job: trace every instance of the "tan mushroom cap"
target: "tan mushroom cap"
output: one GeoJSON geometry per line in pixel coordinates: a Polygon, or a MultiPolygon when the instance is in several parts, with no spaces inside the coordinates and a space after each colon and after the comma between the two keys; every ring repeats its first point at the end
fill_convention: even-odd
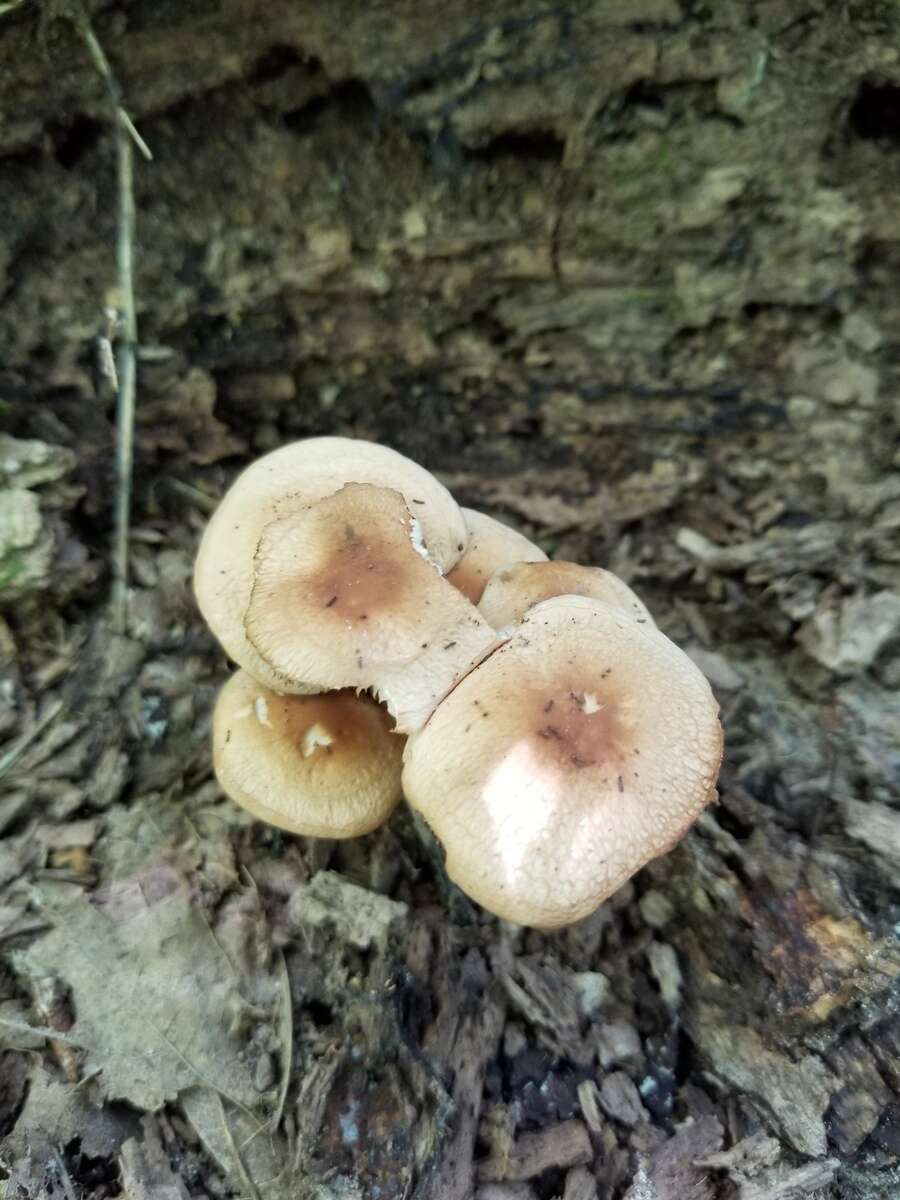
{"type": "Polygon", "coordinates": [[[585,917],[645,863],[670,849],[713,798],[723,745],[717,704],[704,677],[687,656],[658,631],[638,624],[608,604],[568,595],[541,603],[526,616],[514,635],[471,673],[444,699],[424,728],[407,742],[403,780],[405,796],[424,817],[445,847],[447,872],[463,891],[491,912],[520,924],[551,930],[585,917]]]}
{"type": "Polygon", "coordinates": [[[213,716],[214,768],[225,794],[261,820],[293,833],[343,839],[367,833],[384,822],[399,801],[403,739],[392,732],[392,722],[386,711],[370,698],[347,690],[314,696],[284,696],[263,687],[243,671],[236,672],[221,689],[213,716]]]}
{"type": "Polygon", "coordinates": [[[254,577],[254,558],[264,527],[272,521],[333,494],[348,482],[363,482],[399,490],[419,523],[422,540],[431,559],[443,573],[452,568],[466,547],[467,533],[462,513],[450,494],[427,470],[392,449],[377,444],[340,437],[321,437],[290,444],[260,458],[239,475],[220,503],[205,529],[195,564],[194,589],[203,617],[229,656],[265,684],[286,690],[248,643],[243,625],[254,577]]]}
{"type": "Polygon", "coordinates": [[[487,621],[497,630],[516,624],[531,607],[545,600],[564,595],[582,596],[603,602],[627,613],[639,623],[655,627],[652,617],[644,604],[624,581],[606,569],[562,561],[523,563],[503,567],[494,574],[485,588],[478,606],[487,621]]]}
{"type": "Polygon", "coordinates": [[[423,723],[440,697],[497,639],[478,611],[424,557],[418,526],[399,492],[366,484],[348,484],[335,494],[266,526],[260,539],[253,585],[245,620],[246,636],[265,666],[293,692],[299,685],[321,691],[342,687],[372,688],[387,702],[403,733],[423,723]]]}
{"type": "Polygon", "coordinates": [[[548,558],[543,551],[522,534],[485,513],[465,507],[462,509],[469,536],[464,554],[447,576],[448,580],[474,604],[478,603],[488,581],[501,567],[520,562],[545,562],[548,558]]]}

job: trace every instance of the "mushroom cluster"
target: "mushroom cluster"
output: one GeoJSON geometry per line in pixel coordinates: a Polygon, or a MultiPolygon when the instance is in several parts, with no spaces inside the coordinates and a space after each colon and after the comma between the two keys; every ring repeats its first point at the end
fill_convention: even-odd
{"type": "Polygon", "coordinates": [[[716,700],[695,664],[657,629],[644,605],[624,582],[608,571],[554,560],[514,530],[477,511],[461,508],[429,472],[386,446],[325,436],[282,447],[248,466],[228,491],[205,529],[195,567],[195,591],[203,617],[238,669],[219,694],[213,721],[214,767],[225,793],[260,819],[297,834],[336,838],[359,836],[383,823],[404,794],[444,846],[448,876],[470,897],[498,916],[546,930],[587,915],[646,862],[671,848],[714,796],[723,743],[716,700]]]}

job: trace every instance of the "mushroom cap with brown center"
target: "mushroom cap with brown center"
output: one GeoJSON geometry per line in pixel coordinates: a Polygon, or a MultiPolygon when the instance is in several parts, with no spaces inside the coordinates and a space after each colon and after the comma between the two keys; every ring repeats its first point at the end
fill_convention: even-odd
{"type": "Polygon", "coordinates": [[[544,552],[521,533],[484,513],[468,508],[462,508],[469,536],[464,554],[447,576],[449,582],[456,587],[474,604],[478,603],[489,579],[501,568],[513,563],[545,562],[547,557],[544,552]]]}
{"type": "Polygon", "coordinates": [[[462,512],[448,491],[425,469],[392,449],[373,443],[341,437],[319,437],[286,445],[252,463],[232,484],[208,522],[200,544],[194,570],[194,591],[203,617],[228,655],[262,682],[288,691],[247,642],[243,619],[248,606],[255,573],[254,559],[264,527],[270,522],[331,495],[351,481],[393,488],[402,494],[419,525],[421,540],[431,561],[444,573],[452,568],[463,552],[468,537],[462,512]]]}
{"type": "Polygon", "coordinates": [[[487,621],[497,630],[514,625],[535,605],[545,600],[564,595],[582,596],[603,602],[627,613],[640,624],[656,627],[647,608],[626,583],[613,573],[602,568],[561,561],[525,562],[502,567],[491,578],[485,588],[478,606],[487,621]]]}
{"type": "Polygon", "coordinates": [[[565,596],[543,602],[529,612],[510,639],[460,682],[406,746],[403,782],[406,798],[424,817],[445,848],[447,873],[464,892],[490,911],[517,923],[550,930],[585,917],[646,862],[670,849],[714,796],[723,743],[717,704],[704,677],[688,657],[658,631],[636,623],[612,606],[580,597],[565,596]]]}
{"type": "Polygon", "coordinates": [[[281,695],[263,687],[242,670],[237,672],[223,685],[216,704],[213,721],[213,753],[216,776],[227,795],[259,819],[293,833],[332,838],[354,837],[375,829],[385,821],[401,797],[402,738],[392,732],[393,723],[386,711],[368,696],[342,691],[313,696],[281,695]]]}
{"type": "Polygon", "coordinates": [[[342,687],[373,688],[387,701],[403,733],[423,722],[440,696],[496,641],[494,632],[476,609],[424,557],[418,528],[400,492],[365,484],[349,484],[331,496],[269,523],[261,535],[256,557],[256,569],[245,619],[246,637],[259,657],[287,690],[299,690],[297,685],[322,691],[342,687]]]}

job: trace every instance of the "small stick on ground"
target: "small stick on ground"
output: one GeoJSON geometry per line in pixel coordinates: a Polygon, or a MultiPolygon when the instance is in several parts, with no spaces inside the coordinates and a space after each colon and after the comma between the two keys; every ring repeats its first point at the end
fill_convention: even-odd
{"type": "Polygon", "coordinates": [[[136,353],[137,329],[133,287],[133,245],[135,218],[133,194],[133,161],[131,137],[121,117],[117,116],[116,142],[117,146],[119,206],[117,242],[117,263],[123,324],[117,358],[118,383],[116,457],[117,489],[116,497],[112,605],[114,626],[119,633],[125,633],[127,621],[128,560],[133,459],[134,410],[136,386],[136,353]]]}
{"type": "Polygon", "coordinates": [[[133,468],[133,441],[135,416],[137,328],[133,271],[133,252],[135,237],[135,210],[133,186],[133,144],[150,161],[152,155],[121,103],[121,91],[105,53],[82,10],[74,20],[97,70],[105,82],[113,108],[115,131],[118,206],[116,247],[118,304],[121,322],[116,361],[117,404],[116,433],[116,476],[115,528],[112,561],[112,617],[116,632],[125,633],[127,624],[127,601],[130,516],[133,468]]]}
{"type": "Polygon", "coordinates": [[[64,705],[62,700],[56,700],[47,709],[7,752],[0,756],[0,778],[10,770],[25,751],[63,711],[64,705]]]}
{"type": "Polygon", "coordinates": [[[66,1196],[66,1200],[77,1200],[76,1193],[70,1176],[62,1156],[61,1150],[55,1150],[52,1154],[53,1165],[66,1196]]]}
{"type": "Polygon", "coordinates": [[[279,970],[282,998],[282,1015],[281,1020],[283,1039],[281,1050],[281,1067],[282,1075],[276,1107],[272,1122],[272,1128],[277,1130],[281,1124],[290,1085],[293,1054],[293,1034],[292,997],[289,973],[284,952],[279,950],[279,970]]]}

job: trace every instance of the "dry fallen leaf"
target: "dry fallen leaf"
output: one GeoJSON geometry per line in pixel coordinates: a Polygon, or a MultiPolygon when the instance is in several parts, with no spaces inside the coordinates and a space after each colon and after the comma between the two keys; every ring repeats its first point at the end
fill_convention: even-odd
{"type": "Polygon", "coordinates": [[[84,1051],[83,1074],[99,1071],[105,1097],[124,1100],[152,1112],[190,1086],[208,1085],[240,1107],[255,1108],[261,1100],[252,1083],[251,1068],[240,1054],[245,1041],[235,1033],[235,1017],[245,1009],[237,971],[219,946],[203,915],[192,901],[184,880],[173,869],[161,864],[139,876],[111,886],[92,900],[83,898],[51,915],[55,927],[28,949],[13,955],[19,973],[31,977],[56,975],[68,985],[76,1019],[67,1036],[84,1051]]]}

